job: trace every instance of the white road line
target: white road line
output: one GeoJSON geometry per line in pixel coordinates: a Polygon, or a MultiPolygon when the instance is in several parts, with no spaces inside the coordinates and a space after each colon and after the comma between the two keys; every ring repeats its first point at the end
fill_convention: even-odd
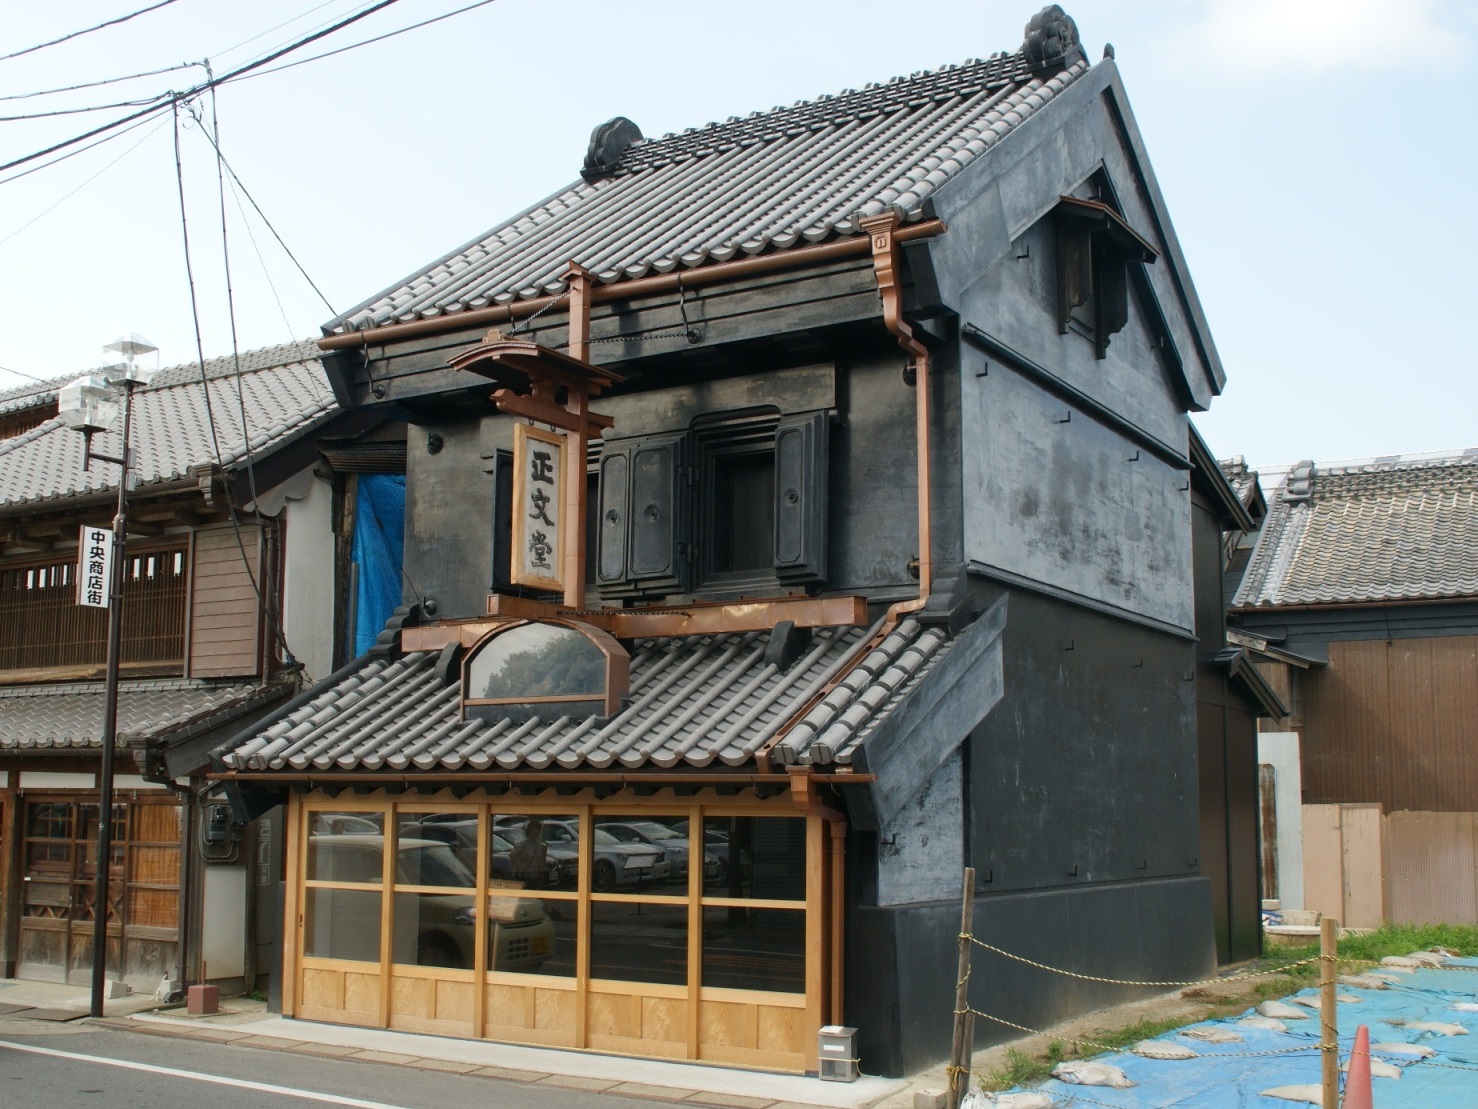
{"type": "Polygon", "coordinates": [[[95,1056],[0,1040],[0,1047],[27,1053],[89,1062],[114,1067],[182,1078],[213,1084],[300,1098],[359,1109],[405,1109],[405,1107],[379,1102],[247,1080],[236,1079],[125,1060],[95,1056]]]}

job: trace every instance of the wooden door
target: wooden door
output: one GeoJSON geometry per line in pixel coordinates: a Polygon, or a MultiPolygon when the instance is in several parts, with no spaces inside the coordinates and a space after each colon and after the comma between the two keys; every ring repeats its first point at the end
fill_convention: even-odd
{"type": "MultiPolygon", "coordinates": [[[[21,890],[16,977],[83,985],[91,983],[96,908],[98,801],[94,800],[44,795],[24,800],[21,890]]],[[[114,805],[107,913],[107,977],[131,979],[138,986],[157,985],[158,979],[173,971],[177,946],[181,809],[166,796],[155,803],[119,802],[114,805]]]]}

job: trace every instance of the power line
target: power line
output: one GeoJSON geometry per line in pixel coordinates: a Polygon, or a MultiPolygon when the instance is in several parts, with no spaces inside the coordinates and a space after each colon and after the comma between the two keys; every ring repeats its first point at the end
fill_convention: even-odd
{"type": "Polygon", "coordinates": [[[200,133],[207,139],[215,153],[219,163],[230,176],[235,186],[239,188],[263,222],[308,284],[323,302],[331,314],[337,316],[338,312],[330,303],[285,242],[242,182],[234,169],[226,159],[210,129],[208,129],[192,107],[191,113],[200,125],[200,133]]]}
{"type": "Polygon", "coordinates": [[[69,33],[59,38],[17,51],[0,57],[0,61],[8,60],[38,51],[105,28],[123,23],[176,2],[176,0],[160,0],[153,5],[81,30],[69,33]]]}
{"type": "MultiPolygon", "coordinates": [[[[65,202],[145,142],[162,127],[168,120],[160,120],[152,130],[148,131],[145,135],[74,188],[29,220],[0,240],[0,246],[9,241],[40,220],[65,202]]],[[[127,132],[122,132],[108,138],[116,138],[127,132]]]]}
{"type": "MultiPolygon", "coordinates": [[[[176,105],[220,84],[244,75],[269,64],[273,61],[373,14],[400,1],[398,0],[378,0],[378,2],[332,25],[285,46],[218,78],[212,78],[183,92],[170,94],[169,104],[176,105]]],[[[48,147],[0,165],[1,172],[46,156],[127,124],[163,109],[165,104],[155,104],[48,147]]]]}
{"type": "Polygon", "coordinates": [[[40,384],[46,384],[47,380],[28,373],[0,365],[0,372],[4,372],[14,374],[40,384]]]}
{"type": "Polygon", "coordinates": [[[0,122],[14,122],[81,114],[97,111],[154,104],[168,97],[171,93],[163,93],[141,100],[114,102],[92,106],[6,116],[0,116],[0,122]]]}
{"type": "Polygon", "coordinates": [[[268,69],[256,72],[242,78],[249,79],[260,76],[282,72],[300,65],[334,56],[367,45],[382,41],[410,31],[415,30],[490,4],[496,0],[477,0],[463,7],[417,23],[336,49],[268,69]]]}
{"type": "Polygon", "coordinates": [[[168,73],[193,67],[202,63],[196,62],[186,62],[157,69],[128,75],[108,78],[50,89],[40,90],[28,93],[4,95],[0,97],[0,102],[7,101],[28,99],[94,88],[110,84],[120,83],[168,73]]]}

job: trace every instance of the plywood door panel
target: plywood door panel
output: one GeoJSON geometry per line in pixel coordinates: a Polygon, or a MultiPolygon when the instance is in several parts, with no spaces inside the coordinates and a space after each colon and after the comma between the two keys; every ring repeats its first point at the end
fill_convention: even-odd
{"type": "Polygon", "coordinates": [[[1381,834],[1381,806],[1377,804],[1342,805],[1341,822],[1342,872],[1343,880],[1343,908],[1338,918],[1346,927],[1377,928],[1384,918],[1381,834]]]}
{"type": "Polygon", "coordinates": [[[757,1011],[759,1007],[750,1004],[718,1002],[701,1002],[699,1006],[700,1012],[700,1049],[706,1058],[708,1049],[716,1046],[745,1048],[752,1050],[758,1047],[757,1011]]]}
{"type": "Polygon", "coordinates": [[[757,1045],[762,1052],[803,1054],[814,1041],[814,1029],[808,1027],[805,1010],[762,1005],[757,1007],[757,1045]]]}
{"type": "Polygon", "coordinates": [[[1304,903],[1306,908],[1338,919],[1343,911],[1343,852],[1341,842],[1341,814],[1339,805],[1305,804],[1303,809],[1304,881],[1304,903]]]}

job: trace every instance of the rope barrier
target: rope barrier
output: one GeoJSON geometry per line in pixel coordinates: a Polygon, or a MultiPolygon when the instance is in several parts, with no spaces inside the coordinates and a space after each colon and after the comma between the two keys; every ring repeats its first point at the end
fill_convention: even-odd
{"type": "Polygon", "coordinates": [[[1272,976],[1283,973],[1289,969],[1321,961],[1325,956],[1318,955],[1270,969],[1207,979],[1186,981],[1168,981],[1128,980],[1084,974],[1044,964],[1004,950],[974,936],[961,934],[960,938],[1007,958],[1049,972],[1076,979],[1101,983],[1137,987],[1158,987],[1167,988],[1192,987],[1221,984],[1272,976]]]}

